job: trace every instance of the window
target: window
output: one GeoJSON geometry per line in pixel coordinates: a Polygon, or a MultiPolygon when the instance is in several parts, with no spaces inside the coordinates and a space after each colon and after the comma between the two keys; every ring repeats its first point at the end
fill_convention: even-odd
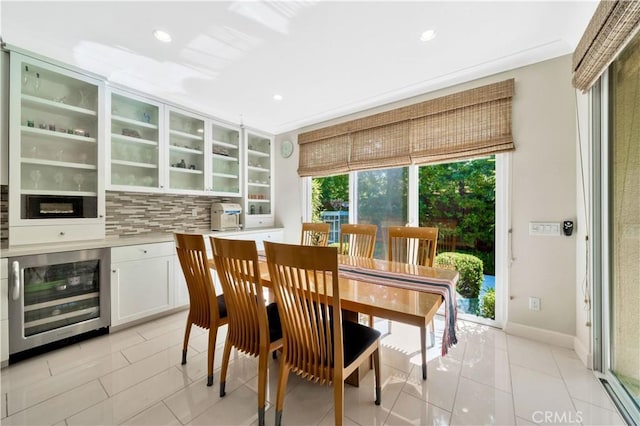
{"type": "Polygon", "coordinates": [[[434,226],[439,228],[438,253],[453,252],[472,255],[482,261],[484,273],[479,280],[474,281],[475,290],[463,295],[459,304],[460,312],[493,320],[502,321],[502,311],[499,304],[503,298],[500,294],[496,305],[496,282],[500,284],[499,292],[506,283],[506,261],[496,262],[497,258],[506,260],[506,212],[499,210],[497,201],[506,194],[506,185],[501,177],[506,175],[506,154],[469,160],[425,166],[411,166],[361,171],[336,176],[311,179],[311,220],[332,223],[330,243],[338,243],[340,224],[349,222],[349,217],[356,223],[374,224],[378,226],[378,235],[374,257],[382,259],[387,258],[386,229],[390,226],[434,226]]]}
{"type": "Polygon", "coordinates": [[[378,232],[374,257],[382,259],[387,259],[387,250],[386,246],[387,236],[385,230],[390,226],[403,226],[407,224],[408,210],[408,167],[357,172],[357,223],[374,224],[378,226],[378,232]]]}

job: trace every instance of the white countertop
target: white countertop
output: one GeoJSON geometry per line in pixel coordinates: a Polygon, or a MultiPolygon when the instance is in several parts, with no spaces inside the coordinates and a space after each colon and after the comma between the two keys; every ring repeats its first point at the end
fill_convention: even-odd
{"type": "MultiPolygon", "coordinates": [[[[173,232],[167,232],[165,233],[147,233],[138,235],[112,236],[98,240],[94,240],[41,244],[35,244],[16,246],[2,247],[0,250],[0,258],[13,257],[49,253],[80,250],[146,244],[174,241],[173,232]]],[[[254,228],[241,230],[223,231],[213,231],[209,230],[195,231],[189,231],[189,233],[200,233],[204,235],[231,236],[246,233],[262,232],[283,229],[271,227],[269,228],[254,228]]]]}

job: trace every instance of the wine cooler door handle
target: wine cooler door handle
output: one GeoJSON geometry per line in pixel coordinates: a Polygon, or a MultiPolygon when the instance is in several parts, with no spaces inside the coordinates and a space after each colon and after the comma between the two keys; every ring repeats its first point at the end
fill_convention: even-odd
{"type": "Polygon", "coordinates": [[[12,266],[13,274],[12,272],[13,280],[12,300],[17,301],[20,297],[20,286],[22,278],[20,272],[19,261],[13,261],[12,266]]]}

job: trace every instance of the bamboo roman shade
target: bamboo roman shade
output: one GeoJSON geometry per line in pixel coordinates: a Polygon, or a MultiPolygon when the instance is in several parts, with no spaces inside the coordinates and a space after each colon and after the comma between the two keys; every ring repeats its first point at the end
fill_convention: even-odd
{"type": "Polygon", "coordinates": [[[640,1],[614,1],[602,0],[599,4],[573,55],[573,68],[574,72],[573,81],[574,87],[587,92],[640,27],[640,1]]]}
{"type": "Polygon", "coordinates": [[[514,91],[514,79],[500,82],[380,113],[359,119],[300,134],[297,141],[300,145],[299,176],[319,176],[342,173],[352,170],[361,170],[438,162],[498,153],[513,150],[514,146],[511,129],[512,117],[511,110],[514,91]]]}

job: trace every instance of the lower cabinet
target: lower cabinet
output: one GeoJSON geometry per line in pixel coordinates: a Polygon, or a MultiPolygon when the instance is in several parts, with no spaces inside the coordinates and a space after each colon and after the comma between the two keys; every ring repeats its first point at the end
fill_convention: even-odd
{"type": "Polygon", "coordinates": [[[111,248],[111,326],[117,326],[171,309],[175,306],[176,256],[173,242],[111,248]]]}
{"type": "Polygon", "coordinates": [[[0,298],[1,296],[0,305],[0,363],[4,366],[8,361],[9,355],[8,334],[8,259],[4,258],[0,260],[0,298]]]}
{"type": "MultiPolygon", "coordinates": [[[[174,241],[160,243],[115,247],[111,248],[111,326],[115,327],[176,308],[189,306],[189,294],[185,279],[177,256],[174,241]]],[[[212,234],[211,235],[234,239],[255,240],[258,250],[264,250],[263,241],[283,241],[283,229],[269,230],[243,231],[236,233],[212,234]]],[[[220,295],[221,289],[217,274],[212,271],[216,293],[220,295]]],[[[205,235],[205,244],[208,249],[208,257],[212,258],[209,235],[205,235]]]]}

